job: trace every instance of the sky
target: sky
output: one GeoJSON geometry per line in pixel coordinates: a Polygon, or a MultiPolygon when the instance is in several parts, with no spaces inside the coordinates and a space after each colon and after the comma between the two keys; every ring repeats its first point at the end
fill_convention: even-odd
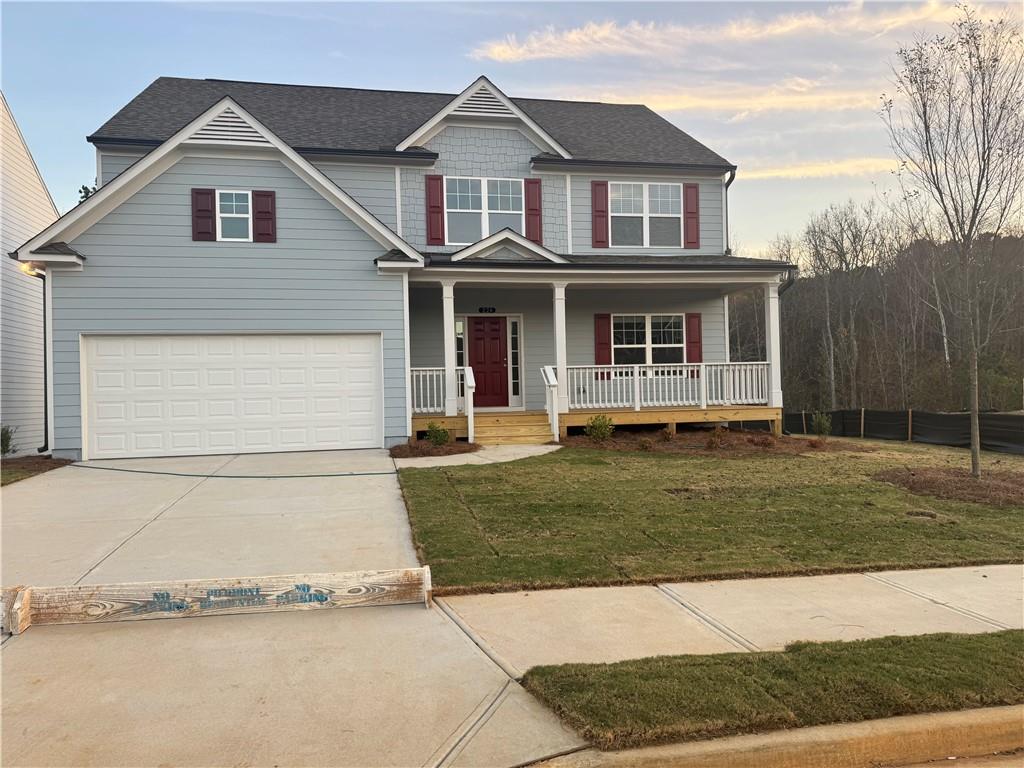
{"type": "MultiPolygon", "coordinates": [[[[95,153],[85,138],[159,75],[457,93],[483,73],[510,96],[644,103],[740,167],[730,193],[731,238],[736,252],[757,256],[778,233],[798,233],[811,214],[832,203],[873,198],[890,186],[894,164],[878,109],[881,95],[891,89],[890,64],[900,44],[945,30],[957,11],[951,3],[742,3],[443,3],[30,3],[4,2],[0,6],[0,84],[58,207],[65,211],[77,202],[79,186],[95,181],[95,153]]],[[[1020,16],[1020,6],[984,5],[988,16],[1008,7],[1020,16]]]]}

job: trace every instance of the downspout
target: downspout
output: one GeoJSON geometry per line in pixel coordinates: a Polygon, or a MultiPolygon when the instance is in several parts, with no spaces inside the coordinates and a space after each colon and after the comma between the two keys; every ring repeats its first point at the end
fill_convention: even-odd
{"type": "Polygon", "coordinates": [[[729,231],[730,223],[728,203],[728,192],[729,188],[736,178],[736,169],[734,168],[729,171],[728,177],[724,185],[725,197],[725,225],[724,230],[726,247],[724,251],[725,255],[732,255],[729,231]]]}
{"type": "Polygon", "coordinates": [[[43,351],[43,422],[44,438],[43,445],[37,448],[37,453],[42,454],[47,453],[51,450],[48,444],[49,428],[49,408],[48,387],[49,375],[48,366],[47,341],[49,330],[47,326],[47,305],[46,301],[47,291],[46,276],[45,272],[32,271],[31,276],[36,277],[42,281],[42,303],[43,351]]]}

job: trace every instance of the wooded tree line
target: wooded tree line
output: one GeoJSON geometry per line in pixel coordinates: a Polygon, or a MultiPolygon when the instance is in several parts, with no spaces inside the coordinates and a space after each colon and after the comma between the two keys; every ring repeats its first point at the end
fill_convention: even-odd
{"type": "MultiPolygon", "coordinates": [[[[800,265],[799,274],[781,295],[783,382],[787,408],[812,410],[845,408],[967,410],[969,335],[955,252],[948,244],[917,238],[884,205],[847,202],[813,215],[800,235],[779,237],[771,246],[769,257],[800,265]]],[[[979,377],[981,409],[1021,410],[1024,372],[1024,236],[1013,232],[1002,236],[980,238],[977,250],[979,278],[974,322],[980,342],[979,377]]],[[[730,345],[732,360],[765,360],[763,292],[750,290],[730,297],[730,345]]]]}

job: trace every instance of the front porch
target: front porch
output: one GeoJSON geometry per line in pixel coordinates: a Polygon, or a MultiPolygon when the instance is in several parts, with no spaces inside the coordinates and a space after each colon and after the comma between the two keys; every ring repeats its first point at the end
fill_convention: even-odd
{"type": "Polygon", "coordinates": [[[616,274],[574,272],[562,276],[501,272],[494,266],[453,269],[454,265],[411,276],[409,293],[411,434],[415,436],[433,422],[475,442],[546,442],[558,439],[597,414],[607,414],[615,424],[664,424],[672,431],[677,424],[767,420],[780,429],[782,400],[779,360],[778,273],[754,273],[632,271],[616,274]],[[755,287],[764,291],[767,360],[738,362],[730,360],[728,294],[755,287]]]}

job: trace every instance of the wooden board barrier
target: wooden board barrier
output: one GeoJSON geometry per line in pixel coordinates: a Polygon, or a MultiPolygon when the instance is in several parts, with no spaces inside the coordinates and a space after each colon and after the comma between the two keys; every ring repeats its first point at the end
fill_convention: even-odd
{"type": "Polygon", "coordinates": [[[429,606],[432,596],[429,567],[343,573],[300,574],[263,577],[47,587],[16,587],[3,589],[3,631],[18,634],[32,625],[88,623],[222,615],[290,610],[302,610],[421,603],[429,606]]]}

